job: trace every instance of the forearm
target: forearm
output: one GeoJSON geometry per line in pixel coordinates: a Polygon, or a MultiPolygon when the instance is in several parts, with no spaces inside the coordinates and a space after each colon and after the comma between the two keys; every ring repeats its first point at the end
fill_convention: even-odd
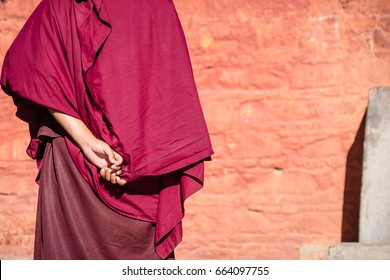
{"type": "Polygon", "coordinates": [[[82,151],[89,143],[95,139],[95,137],[86,125],[80,120],[71,116],[65,114],[61,112],[48,108],[49,111],[57,122],[59,123],[75,142],[79,147],[82,151]]]}

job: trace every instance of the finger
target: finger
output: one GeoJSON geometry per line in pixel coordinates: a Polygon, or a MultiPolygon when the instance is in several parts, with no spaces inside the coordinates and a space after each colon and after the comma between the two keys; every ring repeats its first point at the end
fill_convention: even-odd
{"type": "Polygon", "coordinates": [[[122,166],[120,165],[118,166],[114,164],[115,165],[111,165],[110,168],[115,172],[121,170],[122,166]]]}
{"type": "Polygon", "coordinates": [[[117,152],[113,151],[115,160],[115,165],[122,165],[123,163],[123,157],[118,154],[117,152]]]}
{"type": "Polygon", "coordinates": [[[115,173],[117,176],[118,176],[122,174],[122,170],[120,170],[115,173]]]}
{"type": "Polygon", "coordinates": [[[117,178],[116,174],[115,173],[111,173],[111,175],[110,180],[112,184],[116,184],[117,182],[116,178],[117,178]]]}
{"type": "Polygon", "coordinates": [[[128,182],[124,180],[117,176],[116,179],[116,181],[119,186],[123,186],[128,182]]]}
{"type": "Polygon", "coordinates": [[[107,155],[108,159],[111,164],[114,164],[115,162],[114,152],[109,145],[104,145],[103,148],[104,153],[107,155]]]}
{"type": "Polygon", "coordinates": [[[105,179],[105,168],[101,168],[103,169],[100,169],[99,173],[102,178],[105,179]]]}
{"type": "Polygon", "coordinates": [[[106,167],[105,174],[105,178],[107,181],[111,181],[111,173],[112,173],[111,169],[107,168],[106,167]]]}

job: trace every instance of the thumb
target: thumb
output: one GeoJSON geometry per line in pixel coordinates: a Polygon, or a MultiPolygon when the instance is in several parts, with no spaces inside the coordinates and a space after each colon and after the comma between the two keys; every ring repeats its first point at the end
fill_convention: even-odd
{"type": "Polygon", "coordinates": [[[104,153],[106,154],[110,163],[113,164],[115,163],[115,158],[114,153],[110,146],[108,145],[104,145],[103,148],[104,153]]]}
{"type": "Polygon", "coordinates": [[[115,164],[118,166],[122,165],[123,163],[123,157],[116,152],[114,151],[115,164]]]}

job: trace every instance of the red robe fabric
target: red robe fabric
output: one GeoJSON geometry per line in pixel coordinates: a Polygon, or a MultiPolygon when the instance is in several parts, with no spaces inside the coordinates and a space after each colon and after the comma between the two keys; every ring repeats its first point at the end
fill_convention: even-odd
{"type": "Polygon", "coordinates": [[[70,138],[64,135],[71,156],[80,173],[93,189],[98,197],[109,207],[126,216],[156,223],[156,252],[163,258],[169,255],[182,239],[181,221],[184,215],[184,200],[203,186],[203,162],[210,159],[213,152],[195,84],[185,39],[173,2],[168,0],[133,1],[115,0],[43,0],[28,20],[9,49],[4,60],[0,82],[4,91],[12,96],[18,108],[17,116],[30,124],[31,140],[27,153],[38,162],[38,169],[43,165],[41,152],[44,141],[38,137],[40,129],[50,125],[46,106],[82,120],[91,130],[96,137],[105,141],[124,158],[123,177],[130,183],[121,189],[100,179],[96,168],[86,160],[79,149],[70,138]],[[155,176],[160,176],[163,183],[158,190],[153,184],[155,176]]]}

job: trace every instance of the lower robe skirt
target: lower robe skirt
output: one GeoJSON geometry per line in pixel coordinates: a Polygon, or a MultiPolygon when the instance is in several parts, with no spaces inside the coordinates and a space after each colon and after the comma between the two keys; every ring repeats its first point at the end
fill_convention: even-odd
{"type": "MultiPolygon", "coordinates": [[[[154,250],[154,239],[155,229],[154,224],[125,217],[110,209],[97,198],[91,188],[77,170],[69,154],[65,141],[63,137],[57,137],[46,143],[44,155],[44,164],[41,169],[38,201],[34,259],[90,259],[94,260],[103,259],[146,259],[157,260],[161,259],[154,250]]],[[[169,258],[174,258],[172,254],[169,258]]]]}

